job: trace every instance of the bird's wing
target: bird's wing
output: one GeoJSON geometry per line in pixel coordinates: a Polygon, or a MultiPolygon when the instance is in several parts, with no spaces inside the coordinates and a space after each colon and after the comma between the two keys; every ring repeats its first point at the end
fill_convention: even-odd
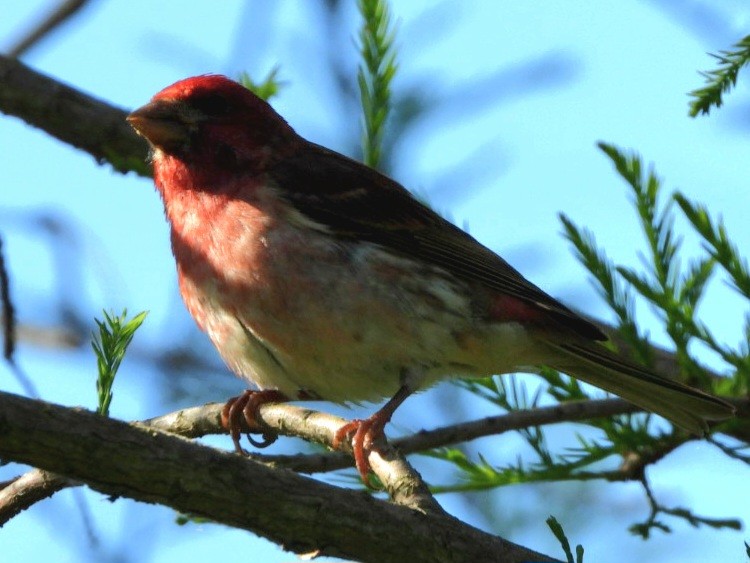
{"type": "Polygon", "coordinates": [[[267,171],[271,178],[280,188],[279,193],[303,215],[324,226],[333,236],[370,241],[405,256],[438,266],[466,281],[479,284],[537,307],[585,338],[600,340],[606,339],[599,329],[573,312],[530,282],[498,255],[421,203],[399,184],[365,165],[317,145],[303,142],[303,147],[267,171]]]}

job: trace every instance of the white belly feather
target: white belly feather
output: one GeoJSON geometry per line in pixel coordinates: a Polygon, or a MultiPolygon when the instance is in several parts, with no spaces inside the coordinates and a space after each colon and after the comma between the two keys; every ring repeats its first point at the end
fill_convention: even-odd
{"type": "Polygon", "coordinates": [[[222,232],[235,232],[234,238],[214,241],[215,249],[208,256],[210,264],[179,263],[182,293],[189,309],[234,372],[262,388],[278,389],[293,398],[302,389],[324,399],[339,402],[376,401],[393,395],[407,376],[414,388],[422,388],[448,376],[483,376],[515,369],[519,357],[528,362],[534,344],[520,324],[510,323],[490,325],[474,317],[469,287],[446,272],[391,254],[372,243],[336,243],[326,234],[298,228],[288,222],[267,225],[262,234],[246,228],[253,218],[243,219],[237,212],[226,215],[233,218],[234,230],[224,223],[222,232]]]}

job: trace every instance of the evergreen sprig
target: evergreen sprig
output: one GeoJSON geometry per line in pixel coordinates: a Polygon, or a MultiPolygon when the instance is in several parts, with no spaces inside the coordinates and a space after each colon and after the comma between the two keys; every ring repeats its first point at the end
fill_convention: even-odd
{"type": "Polygon", "coordinates": [[[741,295],[750,301],[750,270],[746,259],[741,256],[737,247],[730,239],[721,218],[714,223],[710,216],[706,207],[702,205],[690,202],[682,193],[676,192],[673,197],[676,202],[692,225],[705,242],[704,247],[714,260],[720,264],[729,275],[734,287],[741,295]]]}
{"type": "Polygon", "coordinates": [[[240,73],[238,80],[241,84],[263,100],[267,101],[276,95],[284,85],[283,81],[278,80],[279,67],[274,67],[269,72],[264,79],[260,81],[256,81],[246,72],[240,73]]]}
{"type": "Polygon", "coordinates": [[[359,0],[358,5],[363,21],[359,36],[359,43],[362,62],[358,70],[358,82],[363,113],[363,162],[373,168],[379,168],[381,161],[382,147],[385,124],[390,111],[391,99],[390,84],[397,70],[396,55],[393,45],[395,32],[392,26],[387,2],[383,0],[359,0]]]}
{"type": "Polygon", "coordinates": [[[559,217],[563,225],[565,235],[575,248],[578,259],[593,276],[596,290],[615,313],[618,320],[618,328],[625,341],[631,345],[638,359],[646,365],[650,365],[652,361],[652,350],[644,337],[640,334],[635,319],[633,294],[629,287],[623,284],[613,263],[597,245],[593,234],[587,229],[578,228],[569,217],[561,213],[559,217]]]}
{"type": "Polygon", "coordinates": [[[98,405],[97,412],[104,416],[108,416],[113,395],[112,390],[117,371],[136,330],[140,327],[147,315],[146,311],[140,313],[131,319],[127,319],[127,311],[123,311],[122,315],[118,316],[103,311],[105,321],[95,320],[98,326],[98,334],[92,334],[92,346],[97,359],[98,376],[96,384],[98,399],[98,405]]]}
{"type": "Polygon", "coordinates": [[[680,267],[681,240],[675,235],[673,206],[674,200],[670,197],[663,206],[660,201],[661,182],[652,169],[645,174],[640,156],[633,154],[628,155],[611,145],[600,143],[600,147],[613,162],[617,171],[631,188],[640,223],[648,244],[649,254],[643,258],[645,271],[641,272],[629,267],[618,267],[617,270],[633,289],[652,304],[660,314],[667,332],[674,344],[677,362],[686,380],[710,389],[712,382],[692,356],[689,350],[690,341],[699,331],[699,323],[695,316],[698,305],[705,292],[706,285],[713,272],[714,260],[703,258],[690,262],[685,270],[680,267]]]}
{"type": "Polygon", "coordinates": [[[574,560],[569,541],[565,534],[561,524],[551,515],[546,521],[546,523],[560,543],[567,558],[567,563],[583,563],[584,548],[580,544],[576,546],[576,556],[574,560]]]}
{"type": "Polygon", "coordinates": [[[718,62],[718,68],[700,73],[706,80],[706,86],[688,93],[693,98],[689,105],[689,115],[694,118],[699,114],[708,114],[712,107],[720,107],[723,103],[723,94],[735,86],[740,69],[750,62],[750,34],[735,45],[733,50],[722,51],[718,54],[711,54],[718,62]]]}

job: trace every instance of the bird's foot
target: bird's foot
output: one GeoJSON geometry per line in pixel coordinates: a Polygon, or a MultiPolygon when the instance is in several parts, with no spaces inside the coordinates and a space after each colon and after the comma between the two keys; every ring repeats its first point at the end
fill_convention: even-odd
{"type": "Polygon", "coordinates": [[[380,410],[367,419],[355,419],[339,428],[334,435],[333,446],[337,449],[343,440],[352,436],[351,443],[356,467],[364,483],[369,485],[369,475],[371,468],[368,459],[374,443],[381,438],[385,440],[384,426],[390,419],[390,413],[380,410]]]}
{"type": "Polygon", "coordinates": [[[265,448],[277,440],[276,434],[258,429],[257,414],[261,405],[273,402],[288,402],[289,398],[278,390],[245,390],[242,395],[229,399],[222,410],[221,415],[221,425],[228,430],[232,438],[237,453],[248,456],[248,452],[241,447],[240,440],[243,420],[250,429],[250,432],[261,433],[263,437],[259,440],[253,438],[249,432],[247,437],[251,444],[259,448],[265,448]]]}

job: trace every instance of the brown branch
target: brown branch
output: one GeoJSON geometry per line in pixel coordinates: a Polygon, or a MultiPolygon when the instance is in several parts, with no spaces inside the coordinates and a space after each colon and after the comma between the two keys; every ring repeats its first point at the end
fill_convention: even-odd
{"type": "MultiPolygon", "coordinates": [[[[578,401],[514,412],[428,430],[422,430],[410,436],[390,440],[390,444],[403,454],[408,454],[529,427],[565,422],[578,421],[644,411],[621,399],[601,399],[603,400],[578,401]]],[[[344,421],[339,417],[288,404],[270,404],[261,406],[257,419],[262,428],[285,435],[297,437],[331,447],[333,433],[344,421]]],[[[225,433],[219,419],[222,404],[213,403],[198,407],[188,408],[144,421],[145,425],[192,438],[225,433]]],[[[352,456],[337,451],[327,453],[313,454],[279,455],[275,456],[257,455],[256,460],[305,473],[324,473],[353,466],[352,456]]]]}
{"type": "Polygon", "coordinates": [[[24,463],[76,479],[105,494],[166,505],[182,512],[203,516],[226,525],[251,531],[297,553],[309,553],[367,561],[403,561],[406,554],[411,562],[496,561],[500,562],[553,561],[548,557],[482,532],[443,514],[427,514],[382,501],[355,491],[337,488],[288,472],[270,468],[239,456],[225,453],[160,431],[105,418],[84,410],[67,408],[0,392],[0,456],[4,459],[24,463]]]}
{"type": "MultiPolygon", "coordinates": [[[[391,440],[389,445],[403,455],[530,427],[559,423],[581,421],[643,411],[637,407],[621,399],[603,399],[601,400],[579,401],[515,412],[429,430],[422,430],[410,436],[391,440]]],[[[288,404],[263,405],[258,414],[259,422],[267,429],[285,435],[298,437],[330,447],[333,433],[344,421],[335,416],[288,404]]],[[[220,422],[221,403],[212,404],[184,409],[144,421],[139,424],[188,438],[196,438],[225,432],[220,422]]],[[[392,455],[388,453],[390,460],[386,464],[375,454],[370,460],[392,498],[398,503],[428,511],[437,510],[434,501],[416,474],[396,464],[392,455]]],[[[267,465],[281,467],[303,473],[323,473],[351,467],[353,463],[351,456],[338,451],[319,454],[272,455],[251,454],[251,458],[267,465]]],[[[0,526],[17,512],[16,502],[37,502],[72,484],[60,481],[58,490],[45,489],[47,494],[37,498],[32,492],[18,499],[0,496],[0,526]]],[[[576,480],[606,479],[619,480],[627,475],[622,469],[614,472],[576,473],[576,480]]],[[[732,400],[742,418],[750,418],[750,400],[732,400]]]]}
{"type": "Polygon", "coordinates": [[[16,326],[18,342],[41,348],[54,349],[74,349],[83,345],[85,341],[84,336],[78,331],[63,325],[53,326],[47,326],[28,324],[19,324],[16,326]]]}
{"type": "MultiPolygon", "coordinates": [[[[386,443],[371,453],[369,460],[373,470],[391,499],[398,504],[426,512],[439,512],[443,511],[419,475],[395,448],[386,443]]],[[[265,428],[284,435],[297,437],[331,447],[335,431],[347,421],[335,416],[289,405],[263,405],[260,417],[265,428]]],[[[11,491],[5,491],[0,487],[0,525],[4,524],[19,512],[65,488],[80,484],[43,471],[33,470],[23,477],[11,491]]],[[[223,405],[215,403],[203,406],[185,409],[138,423],[143,426],[192,438],[213,434],[225,434],[226,430],[221,426],[220,415],[223,405]]],[[[294,456],[267,456],[260,454],[250,454],[250,458],[270,466],[286,467],[285,459],[294,456]]],[[[332,456],[342,468],[352,466],[351,450],[348,454],[338,452],[332,456]]]]}
{"type": "Polygon", "coordinates": [[[14,354],[16,343],[16,332],[17,326],[16,322],[15,309],[10,294],[10,280],[4,256],[3,239],[0,237],[0,319],[2,320],[3,356],[11,365],[14,361],[14,354]]]}
{"type": "Polygon", "coordinates": [[[116,171],[123,172],[133,171],[143,176],[151,175],[150,166],[146,164],[148,149],[146,142],[136,134],[124,120],[128,112],[92,97],[53,79],[36,72],[19,61],[0,55],[0,111],[20,118],[26,122],[43,130],[58,139],[90,154],[101,164],[108,161],[116,171]]]}
{"type": "Polygon", "coordinates": [[[24,510],[36,503],[50,497],[62,489],[80,484],[62,476],[39,469],[34,469],[18,477],[0,489],[0,527],[24,510]]]}
{"type": "MultiPolygon", "coordinates": [[[[420,476],[402,456],[397,449],[386,443],[373,450],[369,457],[371,467],[392,500],[397,503],[427,512],[442,511],[420,476]]],[[[332,448],[336,431],[349,421],[336,416],[288,404],[268,404],[261,406],[257,417],[261,429],[288,436],[297,437],[332,448]]],[[[210,404],[205,406],[187,409],[144,421],[142,425],[193,438],[211,434],[225,434],[226,430],[220,424],[220,414],[223,404],[210,404]]],[[[253,459],[272,465],[286,466],[280,462],[287,456],[270,457],[256,454],[253,459]]],[[[342,443],[347,453],[336,452],[335,457],[345,460],[343,467],[352,466],[351,448],[349,443],[342,443]]]]}
{"type": "MultiPolygon", "coordinates": [[[[422,430],[410,436],[390,440],[390,444],[403,454],[407,454],[464,442],[483,437],[531,427],[567,422],[583,421],[645,411],[638,407],[618,398],[594,400],[575,401],[527,410],[523,410],[428,430],[422,430]]],[[[263,405],[257,418],[264,428],[287,435],[301,437],[330,447],[330,432],[342,424],[340,418],[292,405],[263,405]],[[284,422],[296,419],[306,424],[284,422]]],[[[221,404],[209,404],[204,406],[187,409],[145,421],[147,424],[188,437],[197,437],[225,432],[218,421],[221,404]]],[[[328,453],[269,456],[261,456],[262,461],[304,473],[321,473],[351,467],[352,457],[336,451],[328,453]]],[[[743,419],[750,419],[750,399],[729,399],[737,409],[737,416],[743,419]]],[[[734,437],[739,436],[734,428],[729,428],[726,433],[734,437]]],[[[684,442],[692,438],[685,436],[684,442]]]]}
{"type": "MultiPolygon", "coordinates": [[[[430,430],[421,430],[410,436],[390,440],[390,444],[404,455],[429,449],[465,442],[482,437],[501,434],[506,432],[531,427],[566,422],[578,421],[643,411],[639,408],[621,399],[602,399],[604,400],[579,401],[528,410],[518,411],[438,428],[430,430]]],[[[270,456],[263,456],[265,463],[271,463],[304,473],[324,473],[353,466],[351,457],[335,451],[321,454],[305,454],[270,456]]],[[[271,429],[275,428],[272,420],[268,420],[263,409],[259,414],[259,419],[271,429]]],[[[283,405],[284,410],[300,408],[289,405],[283,405]]],[[[197,411],[193,411],[189,418],[201,416],[197,411]]],[[[218,408],[218,406],[207,405],[201,408],[218,408]]],[[[202,430],[209,430],[207,426],[202,426],[202,430]]],[[[206,433],[216,433],[215,429],[206,433]]],[[[165,417],[174,417],[174,413],[165,417]]],[[[159,419],[153,419],[148,422],[154,422],[159,419]]],[[[211,416],[207,410],[206,415],[211,416]]]]}
{"type": "MultiPolygon", "coordinates": [[[[368,460],[373,471],[377,476],[392,500],[409,507],[426,511],[442,511],[420,476],[397,449],[386,443],[380,443],[370,454],[368,460]]],[[[269,404],[261,407],[258,418],[264,427],[278,433],[288,436],[294,436],[332,448],[336,431],[349,421],[342,418],[304,408],[281,404],[269,404]]],[[[351,444],[346,441],[340,445],[345,447],[350,466],[352,458],[351,444]]]]}

